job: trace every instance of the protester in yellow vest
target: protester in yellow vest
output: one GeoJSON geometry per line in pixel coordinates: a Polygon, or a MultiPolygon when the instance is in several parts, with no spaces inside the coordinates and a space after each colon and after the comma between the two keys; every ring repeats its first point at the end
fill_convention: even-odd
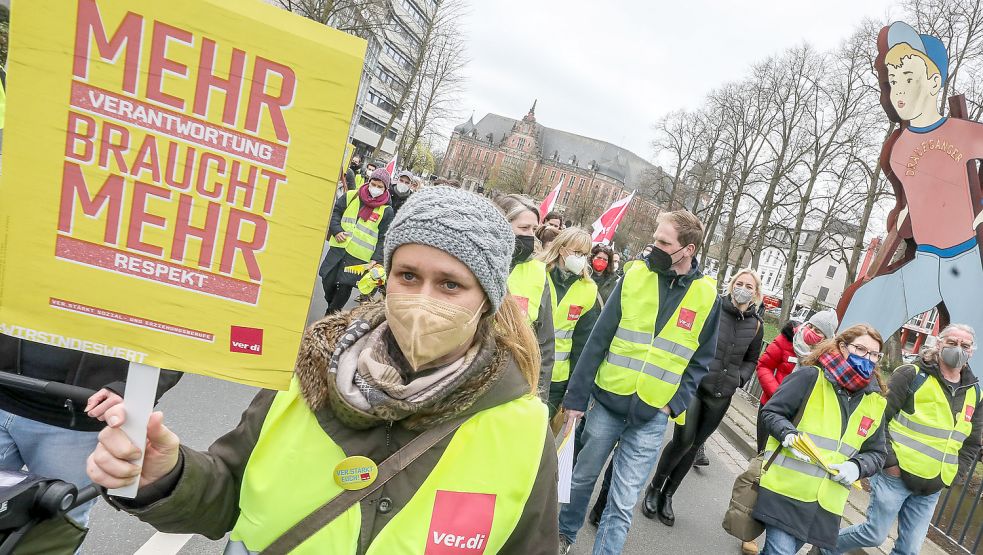
{"type": "Polygon", "coordinates": [[[140,479],[140,494],[133,500],[111,501],[162,531],[202,534],[216,540],[231,532],[225,554],[257,553],[288,538],[301,543],[292,551],[280,547],[274,552],[298,555],[389,555],[456,552],[494,554],[553,555],[557,554],[557,496],[555,443],[547,427],[546,406],[534,396],[539,368],[535,339],[505,287],[514,241],[510,226],[487,199],[452,187],[430,187],[413,194],[393,224],[385,246],[385,265],[390,277],[386,301],[327,317],[306,331],[289,391],[260,391],[237,428],[203,452],[187,448],[162,423],[162,413],[151,415],[147,434],[149,447],[142,469],[130,463],[136,450],[119,427],[125,416],[122,404],[115,407],[89,464],[90,477],[102,486],[115,487],[140,479]],[[287,530],[342,492],[342,486],[369,494],[327,524],[317,523],[306,535],[287,530]],[[418,438],[431,441],[419,457],[387,481],[380,463],[418,438]],[[447,430],[449,435],[432,437],[433,430],[447,430]]]}
{"type": "Polygon", "coordinates": [[[575,366],[600,313],[600,307],[597,301],[597,286],[591,278],[588,260],[591,248],[591,235],[580,228],[571,227],[562,230],[548,248],[537,257],[548,269],[549,286],[554,299],[553,324],[555,343],[555,361],[552,369],[548,403],[551,421],[555,414],[566,391],[571,368],[575,366]]]}
{"type": "Polygon", "coordinates": [[[886,390],[876,366],[882,357],[882,339],[878,331],[863,323],[847,328],[831,339],[821,342],[784,381],[776,393],[762,409],[761,419],[770,436],[765,451],[765,461],[777,450],[782,450],[774,462],[762,475],[753,517],[765,525],[765,543],[761,553],[772,555],[794,555],[806,542],[822,549],[836,546],[839,526],[851,485],[858,479],[872,476],[880,470],[886,457],[884,410],[887,402],[883,395],[886,390]],[[798,434],[808,434],[835,474],[829,474],[793,446],[798,434]],[[793,422],[801,411],[798,424],[793,422]]]}
{"type": "Polygon", "coordinates": [[[983,404],[979,382],[967,362],[976,348],[975,332],[971,327],[961,324],[952,324],[943,329],[935,346],[923,349],[919,362],[900,366],[891,376],[885,418],[890,423],[888,427],[887,459],[883,470],[871,478],[872,493],[866,522],[841,530],[834,553],[843,553],[865,547],[881,546],[886,540],[894,521],[898,520],[898,536],[892,552],[901,555],[914,555],[920,552],[942,490],[965,479],[979,453],[983,434],[983,404]]]}
{"type": "Polygon", "coordinates": [[[594,553],[621,553],[630,526],[633,509],[657,459],[669,415],[678,416],[686,409],[715,352],[719,311],[716,281],[700,273],[695,254],[705,235],[702,223],[686,210],[661,213],[654,238],[655,247],[646,261],[631,266],[608,299],[572,374],[562,405],[566,413],[564,432],[575,427],[578,420],[587,412],[581,448],[573,472],[570,503],[563,506],[560,516],[561,554],[569,551],[584,520],[596,480],[616,443],[609,501],[601,518],[594,553]]]}
{"type": "Polygon", "coordinates": [[[354,191],[350,191],[336,201],[329,226],[329,249],[319,269],[325,298],[328,303],[326,315],[344,309],[357,282],[362,277],[362,272],[347,272],[345,268],[368,263],[369,267],[382,262],[384,241],[395,212],[389,204],[390,198],[388,190],[390,175],[383,167],[374,171],[369,182],[354,191]]]}
{"type": "Polygon", "coordinates": [[[492,200],[509,222],[515,235],[515,250],[511,260],[508,288],[511,295],[526,316],[526,320],[533,328],[539,344],[541,360],[541,370],[539,384],[539,394],[541,399],[547,401],[554,361],[553,297],[548,282],[546,264],[533,258],[535,247],[534,233],[539,221],[539,212],[532,200],[523,195],[510,194],[494,196],[492,200]]]}

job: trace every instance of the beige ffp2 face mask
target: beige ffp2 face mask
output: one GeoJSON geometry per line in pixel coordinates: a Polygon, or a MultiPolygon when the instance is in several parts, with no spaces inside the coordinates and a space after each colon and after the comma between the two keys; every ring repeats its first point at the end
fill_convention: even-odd
{"type": "Polygon", "coordinates": [[[484,303],[474,312],[455,304],[438,300],[426,295],[390,293],[386,298],[387,322],[402,352],[414,371],[453,352],[472,340],[475,334],[484,303]]]}

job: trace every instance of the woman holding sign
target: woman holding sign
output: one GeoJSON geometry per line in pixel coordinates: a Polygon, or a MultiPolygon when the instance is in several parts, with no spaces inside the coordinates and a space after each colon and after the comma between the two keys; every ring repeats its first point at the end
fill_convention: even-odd
{"type": "Polygon", "coordinates": [[[782,450],[761,476],[758,498],[752,516],[765,525],[766,537],[762,554],[793,555],[806,543],[825,549],[835,549],[841,519],[852,484],[859,479],[872,476],[882,468],[886,455],[883,415],[886,405],[886,388],[876,367],[882,356],[882,340],[880,334],[868,325],[860,324],[845,329],[831,339],[821,342],[803,359],[802,364],[784,380],[776,393],[762,409],[761,419],[770,436],[765,453],[765,461],[777,450],[782,450]],[[825,462],[829,472],[800,448],[804,436],[808,436],[825,462]]]}
{"type": "Polygon", "coordinates": [[[536,340],[505,286],[515,241],[510,225],[488,200],[451,187],[431,187],[414,193],[394,220],[385,243],[385,263],[388,274],[386,305],[374,304],[326,317],[306,331],[290,391],[262,391],[244,414],[239,426],[202,453],[183,446],[155,412],[150,418],[146,456],[142,469],[129,462],[139,452],[119,428],[125,414],[122,406],[114,407],[87,468],[93,480],[109,488],[139,480],[142,488],[136,499],[110,501],[163,531],[197,533],[217,539],[232,531],[226,553],[287,552],[357,554],[419,553],[448,547],[486,553],[554,554],[558,551],[556,457],[543,403],[535,395],[540,364],[536,340]]]}
{"type": "Polygon", "coordinates": [[[366,270],[382,262],[385,237],[394,214],[389,195],[390,174],[383,167],[373,171],[368,182],[354,191],[349,191],[335,203],[329,227],[329,250],[322,263],[319,271],[328,307],[325,315],[342,310],[349,299],[356,283],[366,270]]]}

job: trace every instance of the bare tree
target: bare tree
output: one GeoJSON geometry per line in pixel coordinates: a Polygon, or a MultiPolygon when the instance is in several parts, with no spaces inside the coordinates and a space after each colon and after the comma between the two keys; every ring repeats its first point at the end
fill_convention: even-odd
{"type": "MultiPolygon", "coordinates": [[[[657,153],[662,152],[668,153],[672,161],[672,174],[668,190],[664,192],[668,209],[673,210],[677,202],[677,194],[680,188],[681,182],[690,169],[702,135],[705,133],[701,119],[694,113],[680,110],[671,113],[662,118],[654,127],[657,138],[652,144],[653,148],[657,153]]],[[[684,204],[678,201],[679,208],[684,204]]]]}
{"type": "Polygon", "coordinates": [[[390,25],[385,16],[389,8],[388,2],[384,0],[275,0],[277,6],[317,22],[360,37],[369,38],[390,25]]]}
{"type": "Polygon", "coordinates": [[[808,106],[806,100],[815,84],[810,77],[818,71],[818,55],[807,45],[786,51],[783,56],[770,59],[754,68],[754,78],[760,81],[768,93],[769,106],[774,122],[769,133],[764,137],[772,156],[767,165],[769,173],[765,190],[760,203],[760,217],[753,228],[761,230],[756,234],[751,251],[751,266],[757,267],[775,208],[775,194],[788,173],[798,164],[805,152],[801,130],[808,106]]]}
{"type": "Polygon", "coordinates": [[[469,60],[466,47],[466,40],[460,22],[465,13],[463,2],[447,1],[439,9],[444,10],[438,25],[434,30],[433,40],[422,61],[417,84],[410,100],[407,123],[401,138],[399,150],[401,160],[411,160],[419,141],[431,142],[438,139],[442,132],[442,126],[459,115],[459,100],[464,88],[465,78],[463,71],[469,60]]]}

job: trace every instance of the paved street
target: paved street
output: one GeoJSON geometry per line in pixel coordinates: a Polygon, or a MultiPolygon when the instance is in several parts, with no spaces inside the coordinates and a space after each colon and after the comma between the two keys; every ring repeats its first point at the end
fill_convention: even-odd
{"type": "MultiPolygon", "coordinates": [[[[707,452],[712,464],[707,468],[693,469],[674,496],[673,507],[677,517],[674,527],[667,527],[657,520],[650,520],[643,516],[638,505],[633,518],[633,523],[622,555],[648,555],[656,553],[693,554],[740,554],[739,541],[725,533],[721,526],[735,476],[746,468],[747,462],[717,431],[707,443],[707,452]]],[[[585,523],[571,552],[572,555],[590,555],[596,528],[585,523]]]]}
{"type": "MultiPolygon", "coordinates": [[[[677,517],[676,525],[671,529],[645,518],[636,510],[635,523],[628,538],[624,555],[659,553],[695,554],[700,553],[740,553],[737,542],[725,533],[720,526],[734,478],[745,461],[719,434],[715,434],[708,445],[708,454],[712,463],[708,469],[694,471],[683,484],[674,501],[677,517]]],[[[185,444],[197,449],[204,449],[216,438],[236,425],[240,415],[256,392],[255,388],[189,374],[165,396],[159,407],[165,414],[165,423],[179,435],[185,444]]],[[[101,501],[93,511],[90,535],[83,547],[87,554],[175,554],[216,555],[222,553],[224,540],[214,541],[198,536],[188,538],[154,534],[156,530],[126,514],[117,512],[101,501]]],[[[316,280],[315,291],[308,321],[313,321],[323,315],[325,308],[320,281],[316,280]]],[[[572,552],[579,555],[589,553],[595,529],[588,524],[582,530],[580,539],[572,552]]]]}

